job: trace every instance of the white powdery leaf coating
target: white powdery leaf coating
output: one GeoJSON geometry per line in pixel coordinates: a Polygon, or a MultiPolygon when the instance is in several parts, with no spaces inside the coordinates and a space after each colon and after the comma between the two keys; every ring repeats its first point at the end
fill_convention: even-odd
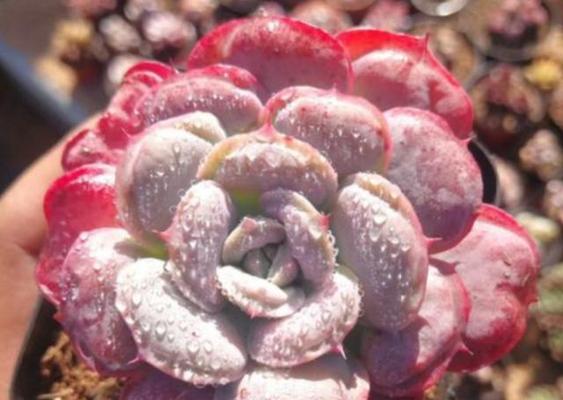
{"type": "Polygon", "coordinates": [[[475,212],[481,203],[483,185],[479,168],[464,142],[457,139],[445,121],[431,112],[409,108],[397,108],[383,113],[387,120],[394,145],[391,163],[386,176],[393,182],[398,185],[411,202],[421,222],[424,232],[428,237],[439,238],[446,242],[454,244],[466,233],[474,218],[475,212]]]}
{"type": "Polygon", "coordinates": [[[388,162],[390,145],[390,140],[385,120],[377,108],[364,99],[347,96],[330,91],[325,91],[308,87],[293,87],[280,92],[266,105],[273,108],[272,124],[278,130],[310,144],[317,149],[328,159],[339,176],[346,176],[353,173],[365,171],[374,171],[383,172],[388,162]]]}
{"type": "Polygon", "coordinates": [[[365,370],[358,361],[349,357],[345,360],[341,355],[331,354],[318,359],[312,362],[289,369],[271,369],[264,366],[256,365],[239,381],[217,389],[214,400],[367,400],[370,386],[368,377],[365,370]]]}
{"type": "Polygon", "coordinates": [[[297,262],[292,256],[291,251],[287,242],[283,242],[278,248],[272,261],[267,277],[267,280],[278,286],[283,287],[293,282],[297,277],[299,273],[299,266],[297,262]]]}
{"type": "Polygon", "coordinates": [[[63,297],[60,306],[60,321],[71,338],[82,359],[92,368],[102,373],[113,373],[130,370],[134,367],[137,355],[137,348],[129,331],[114,304],[116,295],[114,287],[117,273],[125,266],[134,261],[135,253],[129,241],[130,237],[125,230],[116,228],[102,228],[80,234],[70,250],[63,265],[62,278],[63,297]]]}
{"type": "Polygon", "coordinates": [[[305,295],[303,289],[293,287],[282,289],[267,280],[248,274],[232,266],[226,266],[218,269],[217,274],[217,278],[218,284],[223,294],[230,302],[238,307],[252,318],[258,317],[269,318],[281,318],[289,316],[298,310],[305,303],[305,295]]]}
{"type": "Polygon", "coordinates": [[[270,262],[261,249],[256,249],[248,252],[244,258],[243,262],[243,266],[244,270],[257,277],[264,278],[268,272],[270,266],[270,262]]]}
{"type": "Polygon", "coordinates": [[[221,262],[221,254],[225,240],[234,222],[236,214],[228,194],[213,182],[203,181],[194,185],[186,192],[179,205],[172,224],[165,234],[166,242],[170,257],[170,262],[167,269],[173,281],[185,297],[209,312],[215,312],[221,309],[224,304],[224,300],[216,284],[216,270],[221,262]]]}
{"type": "Polygon", "coordinates": [[[427,243],[410,203],[397,187],[382,177],[374,174],[358,174],[350,178],[349,184],[340,191],[332,213],[331,224],[339,251],[339,258],[344,265],[352,269],[358,277],[363,289],[363,309],[367,320],[374,326],[383,330],[398,331],[414,320],[423,298],[428,267],[427,243]]]}
{"type": "Polygon", "coordinates": [[[328,280],[334,271],[336,254],[333,244],[332,237],[328,227],[328,218],[318,212],[312,204],[304,197],[298,193],[282,189],[278,189],[263,194],[260,200],[262,208],[266,214],[275,218],[282,222],[286,231],[287,241],[293,258],[297,261],[305,279],[316,287],[320,286],[328,280]]]}
{"type": "Polygon", "coordinates": [[[247,341],[248,351],[252,359],[262,364],[275,368],[296,366],[318,358],[340,345],[345,337],[354,326],[358,319],[360,308],[360,297],[358,284],[340,273],[336,273],[329,282],[312,294],[298,311],[288,317],[271,321],[265,320],[252,321],[247,341]]]}
{"type": "Polygon", "coordinates": [[[283,226],[278,222],[272,219],[259,217],[250,217],[248,216],[243,218],[239,224],[229,235],[225,241],[222,254],[222,259],[224,264],[237,264],[241,262],[246,254],[251,250],[258,249],[268,244],[278,243],[284,240],[285,236],[285,231],[283,226]]]}
{"type": "Polygon", "coordinates": [[[118,276],[116,305],[124,320],[129,327],[138,346],[140,357],[154,367],[176,378],[196,385],[223,384],[239,379],[243,375],[247,360],[244,344],[239,332],[225,315],[206,313],[180,295],[164,271],[164,261],[156,259],[142,259],[122,269],[118,276]]]}
{"type": "Polygon", "coordinates": [[[189,76],[189,74],[178,74],[153,89],[144,99],[139,110],[145,121],[145,126],[149,126],[159,121],[187,113],[197,111],[209,112],[217,117],[228,134],[246,132],[256,127],[262,108],[261,102],[252,91],[239,88],[227,80],[217,77],[189,76]]]}
{"type": "Polygon", "coordinates": [[[454,354],[462,347],[461,337],[466,321],[469,304],[465,290],[456,273],[443,274],[436,267],[430,267],[426,294],[417,319],[401,332],[383,332],[365,335],[362,341],[362,358],[369,372],[375,393],[397,396],[408,396],[420,393],[436,382],[444,372],[454,354]]]}
{"type": "Polygon", "coordinates": [[[197,169],[204,157],[211,151],[212,145],[208,142],[190,133],[174,128],[152,129],[128,149],[122,162],[117,169],[116,182],[117,202],[121,218],[129,230],[136,236],[142,238],[152,237],[155,232],[163,231],[170,225],[178,203],[185,192],[194,182],[197,169]]]}
{"type": "Polygon", "coordinates": [[[282,188],[295,191],[301,193],[316,206],[326,205],[336,193],[337,187],[337,176],[330,164],[318,151],[308,144],[288,136],[269,131],[231,137],[216,145],[202,164],[198,172],[198,178],[215,180],[235,196],[244,194],[245,197],[256,196],[273,189],[282,188]]]}
{"type": "Polygon", "coordinates": [[[164,128],[171,128],[191,133],[211,143],[217,143],[226,138],[226,133],[217,117],[209,112],[195,111],[160,121],[150,126],[145,132],[152,132],[164,128]]]}

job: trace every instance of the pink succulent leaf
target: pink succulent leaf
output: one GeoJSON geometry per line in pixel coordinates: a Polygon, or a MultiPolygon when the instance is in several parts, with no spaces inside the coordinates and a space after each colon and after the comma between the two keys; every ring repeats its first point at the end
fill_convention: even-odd
{"type": "Polygon", "coordinates": [[[430,112],[413,108],[396,108],[384,113],[394,145],[392,158],[386,177],[398,185],[411,202],[416,211],[426,236],[437,240],[433,242],[431,248],[433,252],[451,247],[461,240],[470,229],[483,196],[483,184],[480,169],[467,147],[466,143],[456,138],[445,121],[437,115],[430,112]]]}
{"type": "Polygon", "coordinates": [[[453,76],[442,66],[429,49],[427,39],[413,36],[370,29],[354,29],[337,34],[336,38],[347,50],[352,62],[355,79],[354,93],[366,98],[383,111],[396,107],[413,107],[431,111],[445,119],[457,137],[465,139],[470,137],[473,120],[473,110],[469,96],[453,76]]]}
{"type": "Polygon", "coordinates": [[[328,161],[316,150],[308,144],[288,136],[267,130],[265,131],[231,137],[217,144],[200,166],[198,173],[198,179],[213,179],[230,193],[238,206],[256,210],[260,194],[270,190],[281,188],[300,192],[315,206],[327,205],[336,192],[337,186],[337,175],[328,161]]]}
{"type": "Polygon", "coordinates": [[[290,87],[278,93],[267,102],[266,107],[271,124],[280,132],[294,137],[310,144],[318,150],[328,159],[339,176],[345,176],[356,172],[369,171],[385,172],[391,153],[391,142],[386,123],[380,111],[367,101],[361,98],[340,94],[335,91],[322,90],[309,87],[290,87]]]}
{"type": "Polygon", "coordinates": [[[240,88],[230,81],[220,76],[211,75],[189,72],[175,75],[154,88],[137,104],[136,111],[142,120],[143,126],[149,126],[159,121],[180,115],[196,111],[209,112],[217,117],[228,134],[244,132],[254,129],[258,126],[263,107],[261,102],[252,91],[240,88]]]}
{"type": "Polygon", "coordinates": [[[283,287],[292,283],[297,277],[299,273],[299,265],[293,256],[289,246],[286,242],[279,246],[272,260],[270,268],[268,272],[267,279],[276,285],[283,287]]]}
{"type": "Polygon", "coordinates": [[[64,148],[62,158],[62,166],[65,171],[69,171],[84,165],[94,163],[102,163],[110,165],[116,165],[123,155],[125,145],[121,144],[122,140],[120,139],[116,142],[102,132],[96,125],[95,127],[84,129],[78,132],[67,141],[64,148]]]}
{"type": "Polygon", "coordinates": [[[58,304],[61,296],[61,268],[68,250],[81,232],[101,227],[113,227],[118,226],[114,184],[115,176],[115,168],[101,164],[90,164],[68,172],[53,183],[47,192],[44,199],[44,210],[48,227],[48,236],[39,258],[39,262],[36,269],[36,279],[43,294],[54,304],[58,304]]]}
{"type": "Polygon", "coordinates": [[[146,135],[159,130],[172,128],[173,129],[184,131],[192,134],[210,143],[216,143],[225,139],[227,135],[217,117],[211,113],[199,111],[195,111],[170,118],[154,123],[144,130],[143,135],[146,135]]]}
{"type": "Polygon", "coordinates": [[[161,232],[170,226],[178,204],[183,195],[194,182],[198,166],[213,147],[210,143],[194,134],[180,129],[170,127],[166,128],[152,129],[145,134],[129,148],[117,169],[116,186],[118,204],[120,216],[125,225],[137,238],[149,240],[155,237],[155,232],[161,232]]]}
{"type": "Polygon", "coordinates": [[[266,214],[280,221],[286,229],[287,243],[292,256],[297,262],[305,280],[317,288],[323,285],[332,276],[335,266],[336,251],[333,244],[334,240],[329,230],[328,218],[317,211],[313,205],[303,196],[295,192],[282,189],[277,189],[263,194],[260,199],[261,207],[266,214]]]}
{"type": "Polygon", "coordinates": [[[63,287],[58,317],[65,330],[69,335],[77,352],[88,366],[103,374],[127,373],[137,367],[137,347],[127,326],[115,306],[115,284],[118,272],[124,267],[134,261],[138,251],[133,245],[127,232],[119,228],[100,228],[90,231],[81,233],[70,249],[62,267],[61,278],[63,287]]]}
{"type": "Polygon", "coordinates": [[[350,63],[342,46],[330,35],[322,30],[298,21],[282,17],[266,17],[231,21],[219,27],[200,40],[192,51],[188,60],[188,68],[198,68],[217,63],[236,65],[250,71],[258,80],[264,89],[259,96],[264,100],[268,99],[271,95],[288,86],[307,85],[326,89],[335,88],[347,93],[351,79],[350,63]]]}
{"type": "Polygon", "coordinates": [[[203,181],[194,185],[185,193],[177,208],[172,224],[164,235],[170,258],[168,269],[171,278],[182,294],[195,304],[209,312],[217,312],[224,306],[224,300],[216,283],[216,271],[221,262],[222,249],[226,238],[235,221],[236,214],[229,196],[223,189],[213,182],[209,181],[203,181]]]}
{"type": "Polygon", "coordinates": [[[469,307],[469,300],[459,277],[453,272],[444,273],[432,266],[429,270],[426,294],[417,318],[409,326],[398,332],[375,332],[364,335],[362,342],[362,358],[369,372],[372,385],[372,393],[393,397],[414,396],[419,395],[439,381],[455,353],[463,347],[461,337],[467,318],[469,307]]]}
{"type": "Polygon", "coordinates": [[[63,168],[68,171],[86,164],[98,162],[113,165],[117,164],[121,158],[125,148],[129,142],[130,135],[138,133],[141,128],[140,122],[133,112],[138,101],[153,87],[172,75],[172,69],[164,64],[150,61],[142,61],[131,68],[126,74],[121,86],[112,99],[106,110],[92,128],[85,129],[79,132],[66,143],[62,159],[63,168]]]}
{"type": "Polygon", "coordinates": [[[352,269],[359,278],[364,292],[363,303],[365,317],[373,327],[389,331],[399,331],[412,322],[416,317],[424,295],[428,264],[427,241],[422,232],[420,225],[411,205],[399,188],[379,175],[360,173],[350,177],[346,184],[339,193],[334,207],[332,211],[331,224],[339,251],[339,258],[342,264],[352,269]]]}
{"type": "Polygon", "coordinates": [[[213,400],[214,394],[214,389],[210,387],[201,388],[201,389],[174,378],[155,369],[151,369],[149,373],[141,377],[128,380],[121,391],[120,400],[213,400]]]}
{"type": "Polygon", "coordinates": [[[176,378],[195,385],[209,385],[224,384],[239,379],[243,374],[247,359],[243,340],[232,322],[224,314],[210,314],[202,310],[180,295],[164,270],[164,260],[144,258],[123,268],[118,275],[116,306],[129,327],[138,346],[140,357],[150,365],[176,378]]]}
{"type": "Polygon", "coordinates": [[[345,359],[337,354],[329,354],[312,362],[289,369],[272,369],[264,366],[256,365],[239,381],[217,389],[215,400],[262,400],[266,399],[289,400],[368,400],[369,384],[367,373],[360,363],[351,358],[345,359]]]}
{"type": "Polygon", "coordinates": [[[261,217],[253,217],[245,216],[238,225],[229,235],[225,241],[222,253],[222,258],[223,264],[239,264],[249,251],[261,248],[268,244],[276,244],[282,242],[285,238],[285,230],[282,224],[273,219],[261,217]]]}
{"type": "Polygon", "coordinates": [[[268,273],[271,264],[269,259],[267,258],[262,249],[256,249],[248,252],[244,258],[242,264],[244,270],[253,275],[262,278],[266,277],[268,273]]]}
{"type": "Polygon", "coordinates": [[[469,321],[463,335],[463,341],[469,351],[457,353],[450,368],[456,371],[471,371],[495,362],[511,350],[521,338],[525,331],[528,305],[536,299],[536,288],[535,284],[540,265],[537,247],[530,237],[509,214],[493,206],[483,205],[471,231],[457,246],[443,253],[437,254],[436,258],[456,264],[456,269],[469,293],[472,305],[469,321]]]}
{"type": "Polygon", "coordinates": [[[305,294],[302,288],[296,287],[290,287],[282,289],[265,279],[248,274],[235,267],[229,266],[218,268],[217,275],[217,283],[224,297],[231,303],[237,306],[252,318],[258,317],[267,318],[281,318],[289,316],[298,310],[305,302],[305,294]]]}
{"type": "Polygon", "coordinates": [[[231,65],[223,64],[214,64],[202,68],[190,69],[187,74],[191,77],[195,77],[199,76],[204,77],[214,77],[223,79],[230,82],[238,88],[245,89],[257,94],[260,90],[260,84],[254,75],[245,69],[231,65]]]}
{"type": "Polygon", "coordinates": [[[121,83],[126,85],[139,82],[145,84],[146,86],[151,87],[160,83],[171,76],[175,73],[174,69],[168,65],[152,60],[144,60],[137,63],[127,70],[123,78],[123,83],[121,83]]]}
{"type": "Polygon", "coordinates": [[[340,273],[335,273],[329,282],[311,294],[300,309],[288,317],[271,320],[255,320],[251,322],[250,330],[247,341],[248,351],[252,359],[262,364],[276,368],[292,367],[312,361],[322,356],[341,344],[344,338],[354,326],[358,318],[360,310],[360,299],[358,283],[340,273]]]}

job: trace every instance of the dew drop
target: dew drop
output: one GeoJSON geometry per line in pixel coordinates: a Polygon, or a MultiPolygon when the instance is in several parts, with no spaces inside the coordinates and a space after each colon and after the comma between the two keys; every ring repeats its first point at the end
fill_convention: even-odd
{"type": "Polygon", "coordinates": [[[140,292],[134,292],[132,295],[132,303],[134,307],[139,307],[141,303],[142,299],[140,292]]]}
{"type": "Polygon", "coordinates": [[[198,353],[199,351],[199,344],[195,341],[191,341],[190,343],[189,341],[187,348],[189,353],[193,355],[198,353]]]}
{"type": "Polygon", "coordinates": [[[373,221],[378,225],[382,225],[386,222],[387,218],[385,214],[383,212],[379,211],[373,216],[373,221]]]}
{"type": "Polygon", "coordinates": [[[157,338],[162,339],[163,339],[165,334],[166,334],[166,326],[164,322],[160,321],[156,324],[155,331],[157,338]]]}
{"type": "Polygon", "coordinates": [[[212,345],[211,342],[207,341],[206,340],[203,344],[203,348],[205,352],[210,353],[211,353],[212,349],[212,345]]]}

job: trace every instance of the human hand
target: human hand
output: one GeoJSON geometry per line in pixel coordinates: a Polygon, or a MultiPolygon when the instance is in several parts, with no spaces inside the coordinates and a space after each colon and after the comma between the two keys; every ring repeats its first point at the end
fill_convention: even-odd
{"type": "MultiPolygon", "coordinates": [[[[62,172],[60,161],[64,140],[57,144],[25,170],[0,197],[0,341],[3,349],[0,353],[0,393],[7,395],[17,359],[38,295],[34,277],[34,268],[47,231],[47,226],[43,211],[43,197],[50,185],[62,172]]],[[[90,120],[75,130],[70,135],[94,122],[90,120]]]]}

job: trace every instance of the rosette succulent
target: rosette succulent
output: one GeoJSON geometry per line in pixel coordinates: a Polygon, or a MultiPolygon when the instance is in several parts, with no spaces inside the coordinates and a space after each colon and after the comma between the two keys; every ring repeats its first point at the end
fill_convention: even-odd
{"type": "Polygon", "coordinates": [[[448,370],[470,371],[495,361],[512,348],[524,331],[528,304],[535,299],[535,279],[539,263],[535,245],[511,217],[493,206],[481,204],[483,188],[480,170],[467,149],[472,123],[472,106],[465,91],[431,54],[424,39],[368,29],[346,31],[336,36],[301,22],[278,16],[231,21],[208,34],[193,49],[182,72],[156,62],[141,62],[128,71],[121,86],[95,124],[68,140],[62,161],[66,174],[54,182],[44,201],[50,234],[36,271],[43,294],[59,308],[57,316],[84,362],[103,374],[125,377],[123,399],[307,400],[355,400],[420,396],[448,370]]]}

